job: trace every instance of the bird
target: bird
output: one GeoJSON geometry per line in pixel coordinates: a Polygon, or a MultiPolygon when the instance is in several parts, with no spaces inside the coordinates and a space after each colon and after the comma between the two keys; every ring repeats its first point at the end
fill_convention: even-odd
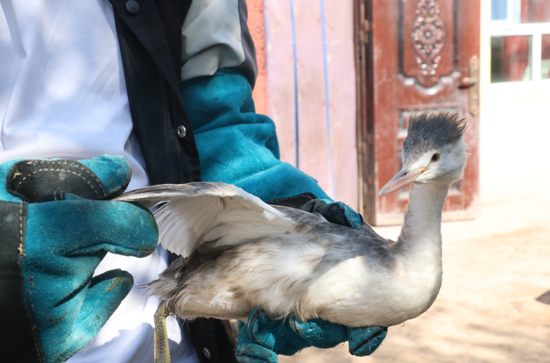
{"type": "Polygon", "coordinates": [[[150,294],[159,296],[164,303],[164,315],[173,314],[187,321],[197,318],[237,319],[245,322],[252,309],[257,307],[265,311],[269,318],[283,318],[292,313],[303,321],[318,318],[351,327],[376,326],[388,327],[400,324],[425,312],[434,302],[442,284],[442,248],[441,221],[443,208],[450,185],[462,177],[467,158],[467,147],[464,137],[466,123],[459,115],[447,112],[411,114],[402,154],[402,169],[379,191],[380,196],[396,191],[410,184],[410,196],[401,232],[396,241],[383,238],[366,223],[355,229],[329,222],[321,215],[283,206],[271,205],[235,186],[216,182],[158,185],[135,190],[121,195],[117,200],[140,203],[148,208],[157,206],[154,215],[159,228],[159,242],[168,250],[180,256],[158,278],[147,286],[150,294]]]}

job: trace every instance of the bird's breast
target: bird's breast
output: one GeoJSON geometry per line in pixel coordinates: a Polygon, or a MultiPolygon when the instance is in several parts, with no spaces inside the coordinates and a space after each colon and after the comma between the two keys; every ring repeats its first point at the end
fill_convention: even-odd
{"type": "Polygon", "coordinates": [[[420,315],[430,307],[438,293],[441,283],[441,269],[433,266],[426,266],[412,270],[400,261],[395,261],[392,266],[378,265],[372,261],[367,261],[363,255],[348,260],[334,267],[311,286],[300,305],[303,308],[309,307],[317,311],[320,318],[350,326],[365,326],[374,325],[387,326],[396,325],[420,315]]]}

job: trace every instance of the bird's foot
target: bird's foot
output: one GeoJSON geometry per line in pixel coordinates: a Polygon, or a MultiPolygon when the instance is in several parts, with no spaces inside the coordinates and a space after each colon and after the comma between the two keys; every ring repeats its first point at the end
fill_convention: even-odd
{"type": "Polygon", "coordinates": [[[170,363],[171,361],[168,340],[166,324],[166,319],[170,314],[166,306],[166,301],[162,301],[159,306],[154,316],[154,321],[155,325],[154,332],[154,363],[170,363]]]}

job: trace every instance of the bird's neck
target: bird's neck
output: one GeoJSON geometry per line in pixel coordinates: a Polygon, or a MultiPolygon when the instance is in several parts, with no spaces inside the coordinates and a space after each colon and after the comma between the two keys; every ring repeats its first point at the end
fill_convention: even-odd
{"type": "Polygon", "coordinates": [[[411,257],[415,256],[421,259],[426,263],[430,263],[432,259],[441,261],[441,223],[442,211],[449,188],[448,184],[412,184],[411,189],[410,197],[403,227],[397,243],[403,254],[411,257]]]}
{"type": "Polygon", "coordinates": [[[449,186],[444,184],[413,184],[403,227],[397,242],[394,246],[396,254],[396,270],[399,274],[399,285],[400,297],[407,302],[406,310],[407,318],[413,318],[421,314],[431,306],[439,292],[442,282],[442,251],[441,222],[442,212],[449,186]]]}

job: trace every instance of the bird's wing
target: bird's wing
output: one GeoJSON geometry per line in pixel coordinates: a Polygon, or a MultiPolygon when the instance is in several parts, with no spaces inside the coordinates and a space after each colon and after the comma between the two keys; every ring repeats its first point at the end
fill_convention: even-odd
{"type": "Polygon", "coordinates": [[[168,250],[186,258],[195,251],[201,254],[207,254],[213,251],[219,252],[249,241],[288,233],[294,229],[295,223],[283,213],[272,207],[256,197],[235,186],[221,183],[205,182],[198,183],[157,185],[139,189],[124,194],[114,199],[120,201],[137,202],[149,208],[160,203],[164,203],[154,213],[159,229],[159,242],[168,250]]]}

